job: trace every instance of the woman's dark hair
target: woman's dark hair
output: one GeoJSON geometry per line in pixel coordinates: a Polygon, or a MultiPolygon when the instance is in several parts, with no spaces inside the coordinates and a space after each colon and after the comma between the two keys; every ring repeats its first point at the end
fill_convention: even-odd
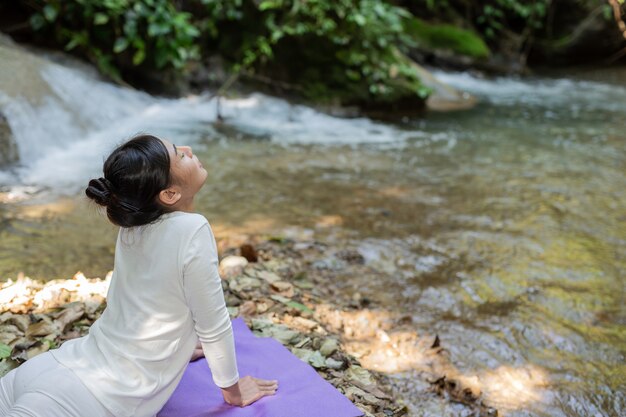
{"type": "Polygon", "coordinates": [[[101,206],[105,206],[108,219],[114,224],[123,227],[139,226],[153,222],[166,212],[165,208],[158,202],[158,193],[171,185],[170,170],[170,157],[167,149],[160,139],[151,135],[142,134],[134,137],[114,150],[106,160],[103,167],[104,177],[90,180],[85,192],[87,196],[101,206]]]}

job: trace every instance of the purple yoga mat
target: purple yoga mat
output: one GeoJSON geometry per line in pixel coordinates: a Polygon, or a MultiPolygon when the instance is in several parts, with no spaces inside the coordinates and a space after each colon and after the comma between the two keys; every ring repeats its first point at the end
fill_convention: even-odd
{"type": "Polygon", "coordinates": [[[243,408],[231,406],[224,402],[220,389],[213,382],[211,373],[205,359],[198,360],[189,364],[177,388],[157,417],[356,417],[364,415],[357,407],[334,387],[317,374],[312,367],[298,358],[277,341],[271,338],[256,337],[248,328],[243,320],[238,318],[232,321],[235,339],[238,367],[240,376],[250,375],[265,379],[278,379],[279,388],[275,395],[262,398],[251,405],[243,408]]]}

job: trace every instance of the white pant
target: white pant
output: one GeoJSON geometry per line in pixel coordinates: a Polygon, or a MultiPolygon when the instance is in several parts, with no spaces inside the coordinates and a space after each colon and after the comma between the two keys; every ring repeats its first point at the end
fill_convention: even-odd
{"type": "Polygon", "coordinates": [[[114,417],[91,393],[74,374],[71,370],[60,364],[48,351],[29,360],[0,379],[0,417],[114,417]]]}

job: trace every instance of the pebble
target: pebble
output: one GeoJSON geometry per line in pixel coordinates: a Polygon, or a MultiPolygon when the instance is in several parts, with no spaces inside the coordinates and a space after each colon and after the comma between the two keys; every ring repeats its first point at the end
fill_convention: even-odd
{"type": "Polygon", "coordinates": [[[219,265],[219,273],[222,279],[229,279],[242,274],[243,270],[248,264],[248,260],[244,257],[240,256],[230,255],[222,259],[219,265]]]}

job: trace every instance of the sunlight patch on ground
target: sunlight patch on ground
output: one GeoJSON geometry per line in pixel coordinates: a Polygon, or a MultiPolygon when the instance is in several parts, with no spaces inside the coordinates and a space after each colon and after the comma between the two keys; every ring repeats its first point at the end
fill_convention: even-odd
{"type": "Polygon", "coordinates": [[[406,317],[395,317],[392,313],[385,311],[364,309],[352,311],[342,311],[323,304],[316,308],[315,316],[322,322],[342,334],[342,344],[347,352],[358,358],[364,368],[390,374],[396,374],[409,371],[416,371],[431,384],[430,391],[445,396],[449,396],[464,404],[483,404],[488,407],[495,407],[506,416],[507,411],[520,410],[530,405],[547,401],[543,388],[548,386],[548,374],[542,369],[533,365],[518,367],[503,365],[496,369],[474,374],[466,374],[456,367],[445,345],[441,345],[439,339],[431,335],[417,333],[406,321],[406,317]]]}
{"type": "Polygon", "coordinates": [[[24,313],[34,307],[36,312],[58,307],[70,302],[79,301],[86,302],[94,297],[105,299],[113,272],[108,273],[105,279],[96,278],[88,279],[79,271],[72,279],[62,279],[50,281],[44,284],[40,281],[33,280],[28,277],[20,276],[14,281],[10,279],[1,286],[0,293],[0,312],[9,311],[17,313],[24,313]]]}
{"type": "Polygon", "coordinates": [[[483,392],[489,402],[503,412],[521,409],[530,404],[535,404],[546,400],[542,389],[548,385],[548,375],[544,370],[538,367],[531,365],[520,367],[513,367],[504,365],[480,375],[478,379],[483,392]]]}

